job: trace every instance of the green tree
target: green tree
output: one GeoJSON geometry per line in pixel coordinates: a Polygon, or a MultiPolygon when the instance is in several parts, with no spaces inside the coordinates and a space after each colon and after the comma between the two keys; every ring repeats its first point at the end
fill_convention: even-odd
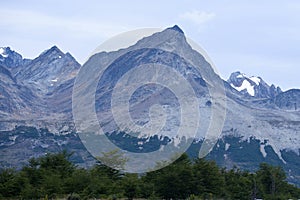
{"type": "Polygon", "coordinates": [[[68,153],[66,150],[62,151],[62,152],[54,154],[50,153],[43,157],[40,157],[38,160],[39,166],[41,170],[51,171],[52,172],[59,175],[61,178],[65,178],[71,175],[74,171],[76,167],[75,166],[72,162],[69,161],[70,157],[71,157],[72,153],[68,153]]]}
{"type": "Polygon", "coordinates": [[[281,167],[275,167],[270,165],[266,163],[263,163],[259,165],[261,166],[257,172],[257,177],[262,187],[263,193],[270,196],[274,197],[279,194],[283,192],[284,192],[284,187],[286,184],[286,177],[285,173],[281,167]]]}
{"type": "MultiPolygon", "coordinates": [[[[68,177],[67,177],[64,183],[64,189],[67,194],[72,194],[74,193],[83,194],[87,187],[92,184],[92,177],[90,171],[92,170],[81,169],[77,169],[68,177]]],[[[89,194],[84,194],[87,195],[89,194]]]]}
{"type": "Polygon", "coordinates": [[[8,197],[15,196],[20,192],[19,189],[15,183],[16,183],[16,177],[17,175],[15,170],[13,169],[2,169],[0,172],[0,194],[4,197],[8,197]]]}
{"type": "Polygon", "coordinates": [[[138,197],[139,195],[140,189],[139,187],[141,183],[139,178],[137,174],[125,174],[125,175],[122,179],[122,185],[124,192],[125,197],[126,197],[130,200],[131,200],[135,197],[138,197]]]}
{"type": "Polygon", "coordinates": [[[25,184],[22,188],[21,194],[20,194],[22,198],[38,198],[45,197],[47,194],[49,198],[52,198],[59,194],[65,194],[64,186],[64,182],[68,177],[72,175],[72,174],[76,168],[74,164],[69,161],[71,154],[64,151],[59,153],[53,154],[55,153],[50,153],[46,155],[39,158],[30,158],[28,165],[23,167],[19,174],[19,179],[23,179],[27,180],[27,184],[25,184]]]}
{"type": "Polygon", "coordinates": [[[214,161],[207,161],[203,159],[197,159],[194,161],[193,170],[193,174],[194,172],[193,179],[193,194],[198,195],[200,195],[206,198],[213,195],[214,196],[219,196],[219,197],[224,195],[224,177],[221,172],[221,171],[214,161]]]}
{"type": "Polygon", "coordinates": [[[177,198],[184,199],[190,196],[191,192],[192,171],[191,164],[190,160],[186,154],[184,154],[174,162],[168,166],[159,170],[147,173],[145,180],[152,182],[154,187],[154,192],[151,192],[161,198],[168,199],[172,199],[177,198]]]}
{"type": "Polygon", "coordinates": [[[234,168],[223,174],[225,177],[225,188],[227,197],[231,199],[238,199],[242,200],[244,199],[246,200],[251,199],[253,192],[253,185],[252,176],[249,172],[244,172],[236,168],[234,168]]]}

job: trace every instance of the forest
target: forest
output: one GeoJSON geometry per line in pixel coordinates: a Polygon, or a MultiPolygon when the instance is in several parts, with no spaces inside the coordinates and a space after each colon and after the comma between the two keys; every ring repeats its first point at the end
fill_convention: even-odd
{"type": "Polygon", "coordinates": [[[236,167],[232,169],[219,168],[214,161],[202,159],[191,159],[185,154],[170,165],[159,170],[154,171],[141,174],[131,174],[110,168],[98,162],[92,167],[87,169],[81,168],[69,161],[72,154],[65,151],[57,153],[50,153],[38,158],[31,158],[25,166],[18,170],[11,168],[0,169],[0,199],[67,199],[71,200],[80,199],[168,199],[265,199],[300,199],[300,188],[290,184],[286,180],[286,175],[280,167],[270,165],[262,162],[255,172],[242,171],[236,167]]]}

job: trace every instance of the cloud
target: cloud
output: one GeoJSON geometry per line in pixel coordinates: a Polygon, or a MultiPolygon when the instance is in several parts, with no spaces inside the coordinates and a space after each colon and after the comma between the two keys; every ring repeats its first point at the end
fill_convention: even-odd
{"type": "Polygon", "coordinates": [[[184,13],[179,16],[182,19],[187,20],[199,25],[200,24],[206,23],[206,22],[211,20],[216,16],[215,13],[211,12],[199,11],[195,10],[193,11],[189,11],[184,13]]]}

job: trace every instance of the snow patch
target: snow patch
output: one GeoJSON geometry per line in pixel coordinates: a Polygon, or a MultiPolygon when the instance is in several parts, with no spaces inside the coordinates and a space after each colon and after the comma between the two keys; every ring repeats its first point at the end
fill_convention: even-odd
{"type": "Polygon", "coordinates": [[[225,146],[225,151],[227,151],[229,149],[230,145],[231,144],[226,143],[225,146]]]}
{"type": "Polygon", "coordinates": [[[265,150],[265,146],[266,145],[262,144],[260,146],[260,151],[262,154],[265,159],[267,155],[267,154],[265,150]]]}
{"type": "Polygon", "coordinates": [[[8,54],[7,54],[5,49],[1,47],[0,50],[0,54],[1,56],[6,58],[7,56],[8,58],[8,54]]]}
{"type": "Polygon", "coordinates": [[[14,135],[16,136],[9,136],[9,140],[12,140],[14,143],[15,141],[18,136],[14,135]]]}
{"type": "Polygon", "coordinates": [[[41,144],[40,146],[43,148],[48,148],[50,146],[47,144],[41,144]]]}
{"type": "Polygon", "coordinates": [[[254,86],[252,86],[250,82],[246,80],[245,79],[240,87],[237,87],[232,84],[231,85],[231,86],[240,92],[241,91],[246,89],[248,93],[252,96],[256,95],[255,94],[254,86]]]}

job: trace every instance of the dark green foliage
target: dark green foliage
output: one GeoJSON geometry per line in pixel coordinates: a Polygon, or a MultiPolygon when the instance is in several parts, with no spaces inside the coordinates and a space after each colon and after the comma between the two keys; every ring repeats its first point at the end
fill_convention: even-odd
{"type": "Polygon", "coordinates": [[[137,174],[127,174],[123,177],[122,182],[122,184],[121,184],[124,191],[124,196],[128,198],[129,200],[133,199],[133,198],[138,196],[140,192],[140,188],[139,188],[142,183],[137,174]]]}
{"type": "Polygon", "coordinates": [[[265,163],[263,163],[260,165],[260,169],[257,171],[258,179],[262,185],[263,186],[262,188],[264,193],[274,196],[279,194],[282,192],[283,192],[286,176],[282,168],[278,167],[274,167],[269,165],[265,163]]]}
{"type": "Polygon", "coordinates": [[[184,154],[172,164],[166,167],[156,171],[152,172],[146,174],[145,179],[148,185],[150,182],[153,187],[154,192],[158,197],[166,199],[172,199],[177,198],[184,199],[188,197],[191,193],[193,177],[192,168],[190,161],[186,154],[184,154]]]}
{"type": "Polygon", "coordinates": [[[281,199],[298,198],[299,200],[300,194],[300,190],[294,186],[287,183],[286,179],[286,175],[281,167],[275,167],[265,163],[261,163],[259,169],[256,173],[257,175],[257,179],[261,186],[262,192],[264,194],[264,198],[267,199],[281,199]]]}
{"type": "Polygon", "coordinates": [[[263,163],[260,166],[259,170],[254,173],[240,170],[236,167],[230,170],[220,169],[215,162],[202,159],[190,160],[188,156],[184,154],[174,162],[166,167],[159,170],[142,174],[125,174],[99,163],[90,169],[83,169],[75,167],[69,160],[71,155],[65,151],[57,154],[48,154],[39,158],[33,158],[29,160],[28,164],[19,171],[12,169],[4,169],[0,170],[0,198],[23,199],[36,199],[40,198],[51,199],[57,198],[76,199],[91,199],[95,198],[114,199],[124,198],[131,199],[137,198],[152,199],[242,199],[253,199],[257,198],[268,199],[295,199],[300,198],[300,189],[292,185],[287,183],[285,174],[282,168],[273,166],[263,163]]]}
{"type": "Polygon", "coordinates": [[[220,169],[218,167],[215,162],[211,161],[206,161],[203,159],[196,159],[193,166],[194,177],[193,175],[194,181],[195,189],[193,193],[197,195],[206,196],[212,194],[217,194],[223,196],[224,191],[224,178],[221,173],[220,169]]]}
{"type": "Polygon", "coordinates": [[[255,179],[254,175],[247,172],[240,171],[239,169],[235,168],[232,169],[228,171],[224,171],[223,174],[225,178],[226,185],[225,186],[226,196],[227,196],[234,199],[242,199],[240,200],[246,199],[244,200],[250,199],[257,196],[257,192],[255,188],[255,179]]]}
{"type": "Polygon", "coordinates": [[[14,195],[15,194],[19,192],[19,188],[18,185],[14,184],[16,183],[16,171],[12,169],[2,169],[0,173],[0,192],[1,196],[5,197],[9,197],[14,195]]]}
{"type": "Polygon", "coordinates": [[[71,155],[65,151],[62,152],[57,154],[48,154],[45,156],[40,158],[39,161],[40,169],[44,170],[51,173],[55,173],[57,175],[61,177],[59,178],[65,178],[71,175],[75,168],[75,166],[68,160],[71,155]]]}

